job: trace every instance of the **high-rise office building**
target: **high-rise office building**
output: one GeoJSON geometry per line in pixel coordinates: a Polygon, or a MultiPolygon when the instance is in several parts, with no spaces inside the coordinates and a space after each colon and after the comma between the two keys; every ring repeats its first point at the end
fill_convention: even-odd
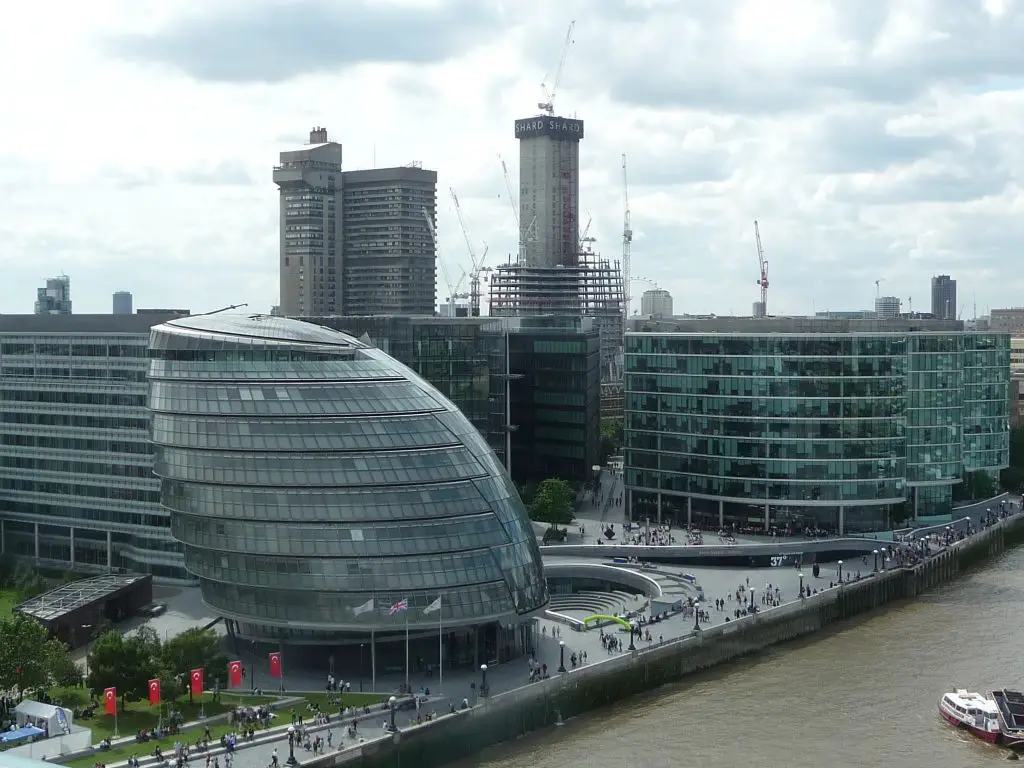
{"type": "Polygon", "coordinates": [[[957,319],[957,302],[956,281],[951,279],[949,275],[938,275],[931,278],[931,314],[937,319],[957,319]]]}
{"type": "Polygon", "coordinates": [[[437,173],[414,164],[404,167],[342,171],[342,145],[329,140],[326,128],[315,128],[310,134],[310,143],[299,150],[282,152],[272,177],[280,190],[280,311],[285,315],[315,315],[434,314],[436,292],[436,249],[424,213],[435,226],[437,173]]]}
{"type": "Polygon", "coordinates": [[[131,315],[133,312],[133,297],[131,293],[126,291],[118,291],[113,294],[112,301],[112,314],[119,315],[131,315]]]}
{"type": "Polygon", "coordinates": [[[650,289],[643,293],[641,299],[641,314],[646,316],[659,317],[669,317],[673,316],[673,300],[671,295],[667,290],[661,289],[650,289]]]}
{"type": "Polygon", "coordinates": [[[532,267],[572,267],[578,264],[580,252],[579,231],[579,142],[584,136],[584,124],[582,120],[545,115],[515,121],[515,135],[520,145],[520,182],[519,197],[520,217],[521,265],[532,267]]]}
{"type": "Polygon", "coordinates": [[[38,315],[72,315],[72,304],[70,294],[70,279],[66,274],[53,278],[47,279],[45,286],[37,289],[37,297],[34,307],[34,313],[38,315]]]}
{"type": "Polygon", "coordinates": [[[878,319],[893,319],[899,317],[901,310],[901,301],[899,297],[889,296],[880,296],[875,299],[875,314],[878,319]]]}

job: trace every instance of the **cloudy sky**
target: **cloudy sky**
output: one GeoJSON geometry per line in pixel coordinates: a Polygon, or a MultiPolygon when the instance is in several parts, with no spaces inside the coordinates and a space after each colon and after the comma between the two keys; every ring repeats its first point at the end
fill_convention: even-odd
{"type": "Polygon", "coordinates": [[[325,125],[345,149],[347,169],[420,162],[439,171],[441,257],[455,275],[470,261],[447,192],[456,189],[474,240],[488,243],[492,264],[513,252],[517,235],[498,155],[504,156],[515,181],[519,162],[512,122],[535,114],[542,80],[555,69],[569,22],[577,22],[557,99],[556,111],[583,119],[581,212],[605,257],[620,257],[623,199],[621,154],[628,155],[633,242],[634,298],[654,283],[673,292],[678,312],[748,313],[758,293],[753,221],[758,218],[769,264],[772,314],[869,307],[877,288],[927,310],[930,275],[948,272],[958,280],[963,317],[1024,301],[1024,2],[1009,0],[166,0],[59,0],[55,3],[18,3],[0,27],[0,66],[5,97],[0,122],[0,313],[29,312],[43,277],[70,274],[76,312],[109,312],[112,291],[131,290],[138,306],[184,306],[200,312],[240,301],[262,311],[277,303],[277,194],[270,175],[280,150],[301,146],[313,125],[325,125]]]}

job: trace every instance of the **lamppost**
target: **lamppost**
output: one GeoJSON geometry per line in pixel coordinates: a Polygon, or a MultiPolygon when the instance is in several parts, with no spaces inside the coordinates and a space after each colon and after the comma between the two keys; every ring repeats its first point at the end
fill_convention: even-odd
{"type": "Polygon", "coordinates": [[[802,599],[805,595],[804,588],[804,575],[802,571],[798,573],[799,579],[799,595],[802,599]]]}
{"type": "Polygon", "coordinates": [[[359,683],[359,689],[361,693],[363,690],[363,676],[364,672],[363,661],[364,656],[363,654],[364,648],[364,644],[360,642],[360,648],[359,683]]]}
{"type": "Polygon", "coordinates": [[[635,651],[636,649],[634,642],[634,638],[635,634],[639,631],[639,626],[635,626],[630,622],[630,642],[628,650],[635,651]]]}
{"type": "Polygon", "coordinates": [[[288,734],[289,756],[287,759],[286,764],[290,766],[297,766],[298,762],[294,754],[294,747],[296,735],[294,726],[290,725],[288,728],[288,734]]]}
{"type": "Polygon", "coordinates": [[[843,562],[844,561],[840,560],[837,562],[838,568],[838,579],[839,583],[842,583],[842,570],[843,562]]]}
{"type": "Polygon", "coordinates": [[[487,682],[487,672],[488,668],[486,663],[480,665],[481,677],[480,693],[481,697],[485,697],[488,695],[487,682]]]}
{"type": "Polygon", "coordinates": [[[699,632],[701,629],[699,622],[700,614],[700,600],[694,602],[694,613],[695,619],[694,632],[699,632]]]}
{"type": "Polygon", "coordinates": [[[558,670],[559,673],[565,673],[566,671],[564,660],[565,642],[560,640],[559,642],[560,654],[560,664],[558,670]]]}
{"type": "Polygon", "coordinates": [[[878,557],[879,553],[878,549],[873,550],[874,562],[874,572],[878,572],[878,557]]]}
{"type": "Polygon", "coordinates": [[[880,551],[881,555],[881,566],[883,571],[886,570],[887,549],[883,546],[880,551]]]}
{"type": "Polygon", "coordinates": [[[397,699],[395,696],[391,696],[388,701],[390,712],[390,732],[395,733],[397,730],[395,718],[397,699]]]}
{"type": "Polygon", "coordinates": [[[951,543],[951,530],[950,526],[945,526],[945,537],[946,541],[945,542],[947,546],[951,543]]]}

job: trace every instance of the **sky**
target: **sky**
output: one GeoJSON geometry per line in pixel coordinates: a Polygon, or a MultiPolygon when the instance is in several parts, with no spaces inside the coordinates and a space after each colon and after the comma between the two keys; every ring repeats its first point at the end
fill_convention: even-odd
{"type": "Polygon", "coordinates": [[[749,314],[760,289],[753,220],[758,220],[769,271],[770,314],[870,308],[877,291],[902,298],[905,309],[928,310],[931,275],[950,274],[959,282],[958,311],[965,320],[996,307],[1024,305],[1024,0],[280,0],[68,0],[12,5],[0,30],[0,72],[5,94],[0,124],[0,313],[28,313],[45,277],[68,274],[76,313],[109,312],[113,291],[131,290],[137,307],[183,307],[198,312],[241,303],[261,312],[278,303],[278,194],[271,175],[280,151],[300,147],[317,124],[343,145],[346,169],[419,163],[438,172],[440,258],[456,276],[471,263],[448,191],[457,192],[473,242],[493,266],[515,252],[517,232],[499,158],[504,158],[517,189],[518,157],[513,121],[537,114],[542,82],[552,83],[570,21],[577,21],[554,103],[557,113],[586,120],[581,149],[581,223],[589,220],[597,251],[612,261],[621,257],[624,202],[622,155],[626,154],[633,233],[631,298],[636,310],[641,292],[656,285],[673,293],[676,313],[749,314]]]}

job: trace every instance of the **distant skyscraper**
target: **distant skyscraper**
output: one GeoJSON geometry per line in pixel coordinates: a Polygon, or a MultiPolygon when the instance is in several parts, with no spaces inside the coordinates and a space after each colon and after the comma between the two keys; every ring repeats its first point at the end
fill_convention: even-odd
{"type": "Polygon", "coordinates": [[[901,301],[898,297],[888,296],[880,296],[875,299],[875,314],[878,319],[893,319],[899,317],[901,309],[901,301]]]}
{"type": "Polygon", "coordinates": [[[949,275],[938,275],[931,278],[931,314],[938,319],[957,319],[957,304],[956,281],[951,279],[949,275]]]}
{"type": "Polygon", "coordinates": [[[46,280],[45,287],[37,288],[37,299],[34,306],[34,314],[72,315],[72,304],[70,296],[70,279],[66,274],[46,280]]]}
{"type": "Polygon", "coordinates": [[[521,264],[531,267],[565,267],[577,265],[580,253],[579,232],[579,142],[584,136],[584,124],[582,120],[545,115],[515,121],[515,135],[520,145],[519,194],[520,216],[521,264]]]}
{"type": "Polygon", "coordinates": [[[329,139],[326,128],[315,128],[310,134],[310,144],[297,150],[283,152],[272,176],[280,191],[280,312],[287,316],[406,314],[433,314],[436,295],[436,249],[423,211],[435,226],[437,173],[414,166],[342,172],[342,145],[329,139]]]}
{"type": "Polygon", "coordinates": [[[643,292],[641,299],[641,314],[660,317],[669,317],[673,316],[673,300],[671,295],[667,290],[661,289],[653,289],[643,292]]]}
{"type": "Polygon", "coordinates": [[[131,293],[126,291],[118,291],[113,294],[112,301],[112,314],[119,315],[131,315],[133,312],[133,297],[131,293]]]}

